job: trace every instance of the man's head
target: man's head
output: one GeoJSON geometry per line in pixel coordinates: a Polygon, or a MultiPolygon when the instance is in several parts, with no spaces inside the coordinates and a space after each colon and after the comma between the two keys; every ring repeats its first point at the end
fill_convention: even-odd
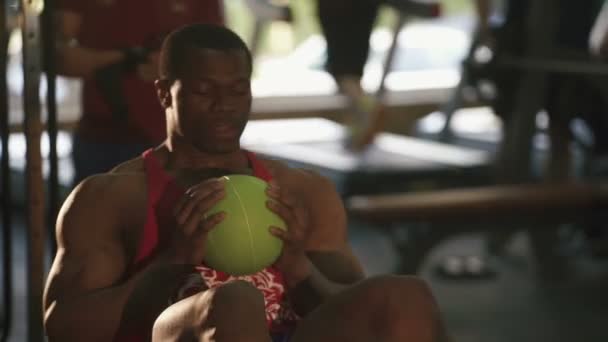
{"type": "Polygon", "coordinates": [[[202,151],[212,153],[229,153],[239,148],[239,139],[249,117],[251,106],[251,95],[250,80],[252,68],[252,57],[246,45],[239,36],[225,27],[201,24],[196,24],[183,27],[173,32],[165,39],[161,51],[159,70],[160,79],[156,83],[157,92],[161,103],[167,113],[167,127],[169,137],[187,142],[202,151]]]}

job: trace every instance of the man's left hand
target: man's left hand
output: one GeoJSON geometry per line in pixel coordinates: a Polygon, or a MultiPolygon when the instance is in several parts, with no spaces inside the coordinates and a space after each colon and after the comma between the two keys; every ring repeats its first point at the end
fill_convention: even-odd
{"type": "Polygon", "coordinates": [[[282,252],[274,266],[283,274],[288,285],[294,285],[309,277],[312,271],[312,265],[306,254],[306,244],[310,235],[309,212],[300,199],[296,198],[292,193],[278,185],[277,181],[271,181],[266,193],[270,198],[267,203],[267,207],[283,219],[286,224],[286,230],[276,227],[269,227],[271,234],[282,240],[284,244],[282,252]]]}

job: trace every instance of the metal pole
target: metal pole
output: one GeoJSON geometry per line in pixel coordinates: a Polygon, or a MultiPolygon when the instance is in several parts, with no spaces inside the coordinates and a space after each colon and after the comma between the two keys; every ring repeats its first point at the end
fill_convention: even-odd
{"type": "Polygon", "coordinates": [[[398,48],[399,36],[407,20],[408,15],[400,11],[398,14],[398,18],[397,22],[394,27],[393,32],[393,37],[392,42],[384,62],[384,66],[381,77],[379,85],[375,95],[380,101],[384,100],[384,95],[386,91],[386,86],[385,82],[388,75],[392,68],[392,65],[398,48]]]}
{"type": "MultiPolygon", "coordinates": [[[[500,183],[517,183],[529,181],[531,177],[531,157],[532,141],[535,130],[535,119],[536,115],[543,105],[543,99],[548,87],[546,71],[531,69],[524,73],[516,96],[516,105],[505,125],[503,140],[500,145],[497,160],[497,178],[500,183]]],[[[558,7],[550,0],[538,0],[530,3],[529,13],[526,22],[526,58],[540,59],[549,57],[555,36],[558,7]]]]}
{"type": "Polygon", "coordinates": [[[59,207],[60,200],[59,195],[58,168],[57,143],[57,114],[56,91],[55,47],[54,3],[54,0],[46,0],[44,12],[42,17],[43,47],[44,70],[46,74],[47,88],[46,100],[47,116],[47,133],[49,141],[49,153],[48,157],[49,163],[48,192],[48,217],[50,252],[52,256],[56,253],[55,227],[55,222],[59,207]]]}
{"type": "Polygon", "coordinates": [[[4,290],[3,297],[1,317],[1,322],[0,341],[7,341],[12,324],[12,265],[11,261],[12,223],[12,208],[11,199],[12,195],[10,178],[9,151],[9,123],[7,82],[6,78],[8,37],[7,26],[7,5],[6,1],[1,1],[0,6],[0,50],[0,92],[0,137],[2,149],[1,163],[2,201],[2,264],[3,269],[2,286],[4,290]]]}
{"type": "Polygon", "coordinates": [[[535,58],[522,58],[505,55],[498,57],[496,63],[498,67],[530,71],[537,71],[549,73],[572,74],[578,75],[601,76],[608,76],[608,66],[602,62],[594,62],[588,59],[579,58],[579,60],[573,59],[535,58]]]}
{"type": "Polygon", "coordinates": [[[397,21],[393,29],[393,37],[392,42],[384,62],[384,67],[378,88],[375,95],[378,99],[383,100],[383,97],[386,91],[385,81],[388,74],[392,69],[392,65],[398,48],[399,36],[409,17],[430,18],[438,17],[440,14],[440,9],[441,7],[439,2],[424,2],[397,0],[399,1],[390,0],[386,0],[385,3],[397,11],[398,17],[397,21]]]}
{"type": "Polygon", "coordinates": [[[44,0],[22,0],[23,15],[22,26],[23,45],[24,97],[24,115],[26,142],[27,230],[27,322],[28,341],[43,341],[42,316],[42,301],[44,266],[44,234],[45,228],[44,189],[40,143],[43,126],[41,119],[41,106],[39,98],[39,89],[41,72],[40,37],[40,16],[44,7],[44,0]]]}

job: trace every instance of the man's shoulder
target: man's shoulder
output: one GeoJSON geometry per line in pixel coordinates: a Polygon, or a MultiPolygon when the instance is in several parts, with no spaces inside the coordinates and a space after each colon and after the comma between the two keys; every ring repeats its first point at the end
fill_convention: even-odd
{"type": "Polygon", "coordinates": [[[318,189],[334,189],[334,185],[332,181],[315,170],[290,166],[286,163],[278,160],[261,158],[265,165],[274,177],[281,180],[301,186],[302,188],[311,190],[318,189]]]}
{"type": "Polygon", "coordinates": [[[135,224],[142,220],[141,213],[145,212],[146,200],[147,193],[146,186],[145,175],[137,173],[105,173],[91,176],[87,178],[75,187],[64,203],[62,210],[63,215],[76,216],[85,216],[95,220],[109,220],[115,222],[120,222],[122,227],[125,222],[135,224]]]}
{"type": "Polygon", "coordinates": [[[139,157],[135,158],[122,163],[113,168],[109,173],[111,174],[122,173],[143,173],[145,170],[143,157],[139,157]]]}
{"type": "Polygon", "coordinates": [[[109,172],[107,173],[93,175],[87,178],[77,185],[73,191],[75,197],[84,199],[89,198],[97,198],[109,196],[113,196],[118,201],[122,198],[130,198],[130,195],[136,195],[144,191],[146,186],[145,177],[145,173],[135,172],[109,172]]]}

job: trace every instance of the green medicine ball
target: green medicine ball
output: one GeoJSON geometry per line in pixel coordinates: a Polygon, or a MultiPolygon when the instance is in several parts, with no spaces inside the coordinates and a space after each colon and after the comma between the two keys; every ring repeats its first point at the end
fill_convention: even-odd
{"type": "Polygon", "coordinates": [[[267,186],[266,182],[256,177],[245,175],[225,175],[225,197],[208,211],[209,215],[221,211],[226,213],[225,218],[209,232],[204,260],[209,267],[235,276],[253,274],[258,272],[274,263],[281,253],[283,242],[278,238],[272,235],[269,230],[270,225],[285,229],[287,224],[277,215],[266,207],[268,197],[265,192],[267,186]]]}

